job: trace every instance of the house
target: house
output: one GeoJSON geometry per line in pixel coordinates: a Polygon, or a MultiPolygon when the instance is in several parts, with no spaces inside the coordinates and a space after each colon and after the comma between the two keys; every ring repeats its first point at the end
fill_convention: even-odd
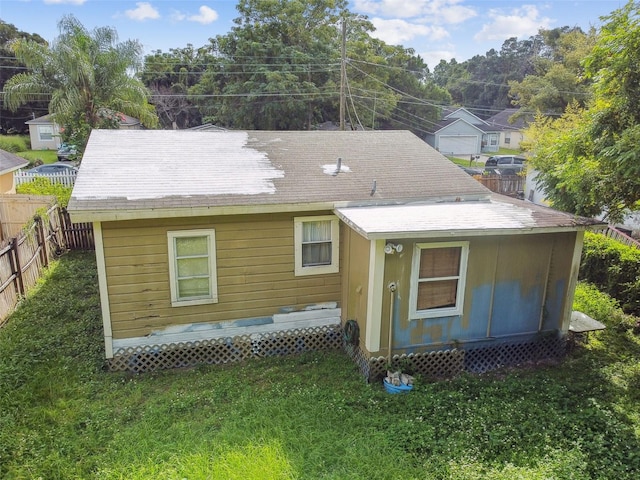
{"type": "Polygon", "coordinates": [[[499,129],[489,124],[464,108],[446,109],[443,113],[443,119],[433,126],[433,131],[426,135],[425,141],[434,148],[443,154],[449,156],[466,156],[487,153],[497,152],[500,133],[499,129]]]}
{"type": "Polygon", "coordinates": [[[340,347],[343,342],[365,377],[374,379],[387,365],[408,357],[419,369],[478,369],[560,352],[569,323],[584,231],[598,222],[494,194],[409,131],[258,131],[244,132],[95,130],[91,133],[68,208],[74,222],[93,222],[106,353],[110,368],[136,371],[202,362],[227,362],[249,357],[289,353],[307,349],[340,347]]]}
{"type": "MultiPolygon", "coordinates": [[[[28,125],[31,145],[32,150],[57,150],[60,146],[62,142],[60,134],[60,129],[58,125],[52,122],[49,114],[24,122],[28,125]]],[[[138,129],[142,128],[141,122],[137,119],[123,114],[118,114],[120,119],[119,126],[120,129],[138,129]]]]}
{"type": "Polygon", "coordinates": [[[532,114],[521,114],[520,109],[510,108],[501,111],[486,120],[489,125],[499,130],[499,147],[507,149],[520,150],[520,144],[525,140],[524,130],[534,119],[532,114]]]}
{"type": "Polygon", "coordinates": [[[0,194],[15,194],[14,172],[19,169],[27,166],[29,162],[25,159],[14,154],[0,149],[0,194]]]}

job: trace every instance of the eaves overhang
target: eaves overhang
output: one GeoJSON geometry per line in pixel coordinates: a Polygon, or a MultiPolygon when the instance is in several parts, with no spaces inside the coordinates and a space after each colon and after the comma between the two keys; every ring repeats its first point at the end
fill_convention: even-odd
{"type": "Polygon", "coordinates": [[[586,230],[603,226],[600,222],[559,212],[523,202],[519,204],[492,200],[488,202],[459,202],[434,204],[347,208],[336,208],[335,213],[348,226],[368,240],[390,239],[460,237],[535,234],[586,230]]]}

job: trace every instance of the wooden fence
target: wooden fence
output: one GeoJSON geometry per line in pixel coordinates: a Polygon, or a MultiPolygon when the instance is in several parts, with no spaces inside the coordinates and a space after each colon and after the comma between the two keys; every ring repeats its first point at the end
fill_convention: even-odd
{"type": "Polygon", "coordinates": [[[44,268],[48,266],[51,260],[66,250],[87,250],[95,248],[92,224],[73,224],[70,220],[68,213],[56,205],[48,209],[45,215],[35,217],[33,221],[17,236],[12,238],[0,245],[0,326],[14,309],[18,302],[39,279],[44,268]]]}
{"type": "Polygon", "coordinates": [[[520,175],[474,175],[474,178],[486,187],[493,192],[515,197],[523,198],[524,194],[524,184],[525,178],[520,175]]]}
{"type": "Polygon", "coordinates": [[[640,249],[640,242],[632,237],[619,230],[612,226],[609,226],[597,232],[604,235],[628,246],[640,249]]]}

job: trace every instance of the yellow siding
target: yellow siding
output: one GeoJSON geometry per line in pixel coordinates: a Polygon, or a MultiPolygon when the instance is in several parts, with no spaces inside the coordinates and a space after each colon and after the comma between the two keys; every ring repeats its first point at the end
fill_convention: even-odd
{"type": "Polygon", "coordinates": [[[344,260],[342,269],[343,273],[343,301],[342,312],[343,322],[352,319],[357,320],[360,330],[360,348],[366,352],[364,339],[366,335],[367,303],[368,291],[369,263],[370,242],[345,226],[340,233],[343,241],[343,252],[344,260]]]}
{"type": "Polygon", "coordinates": [[[137,221],[107,222],[102,224],[110,310],[114,339],[145,335],[170,325],[222,321],[268,316],[278,313],[282,307],[302,308],[308,305],[326,302],[339,302],[341,290],[340,274],[294,277],[293,214],[278,214],[235,217],[215,217],[159,221],[137,221]],[[177,307],[171,307],[167,239],[167,232],[199,228],[214,228],[216,233],[217,280],[219,302],[215,304],[177,307]]]}

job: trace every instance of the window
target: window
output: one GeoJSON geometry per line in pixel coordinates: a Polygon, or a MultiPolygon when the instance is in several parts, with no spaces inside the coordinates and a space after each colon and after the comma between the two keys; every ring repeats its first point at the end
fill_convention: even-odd
{"type": "Polygon", "coordinates": [[[333,273],[337,273],[339,269],[339,223],[336,216],[317,216],[315,217],[299,217],[294,219],[295,263],[295,276],[333,273]]]}
{"type": "Polygon", "coordinates": [[[204,304],[217,302],[216,255],[215,248],[215,230],[189,230],[187,231],[168,232],[169,268],[172,306],[180,306],[204,304]]]}
{"type": "Polygon", "coordinates": [[[466,270],[468,251],[468,242],[455,242],[453,243],[434,243],[417,244],[414,252],[412,272],[411,299],[411,318],[429,318],[447,316],[462,315],[466,270]]]}
{"type": "Polygon", "coordinates": [[[44,141],[52,140],[53,138],[53,127],[51,126],[46,125],[42,125],[38,127],[38,130],[39,140],[44,141]]]}
{"type": "Polygon", "coordinates": [[[505,132],[505,136],[504,141],[505,144],[510,144],[510,132],[505,132]]]}

